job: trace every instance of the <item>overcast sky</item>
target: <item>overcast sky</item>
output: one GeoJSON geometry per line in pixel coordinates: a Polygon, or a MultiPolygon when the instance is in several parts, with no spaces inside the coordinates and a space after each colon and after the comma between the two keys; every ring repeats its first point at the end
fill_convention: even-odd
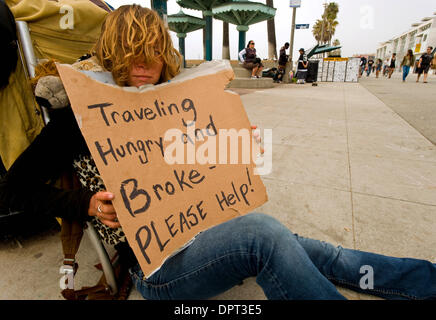
{"type": "MultiPolygon", "coordinates": [[[[419,22],[425,17],[431,17],[436,11],[436,0],[334,0],[339,4],[338,27],[334,37],[340,40],[342,47],[342,56],[350,56],[354,54],[375,53],[379,43],[390,39],[410,29],[412,23],[419,22]]],[[[306,30],[295,30],[294,56],[298,55],[297,50],[301,47],[308,49],[316,44],[315,40],[312,34],[312,28],[315,21],[321,17],[325,0],[302,0],[302,7],[297,9],[296,24],[310,24],[310,28],[306,30]]],[[[278,49],[286,42],[290,42],[292,10],[289,6],[290,0],[274,0],[274,6],[277,10],[275,18],[276,36],[278,49]]],[[[255,41],[258,57],[267,58],[267,25],[265,21],[250,26],[246,39],[255,41]]],[[[200,30],[188,34],[185,41],[186,59],[203,59],[202,31],[200,30]]],[[[219,60],[222,56],[222,22],[214,19],[213,28],[213,58],[219,60]]],[[[230,25],[230,47],[231,59],[237,59],[238,43],[238,33],[235,25],[230,25]]],[[[107,0],[115,8],[125,4],[137,3],[146,7],[150,7],[150,0],[138,0],[134,1],[122,0],[107,0]]],[[[175,0],[167,0],[168,15],[178,13],[180,9],[175,0]]],[[[201,17],[201,11],[182,9],[185,13],[194,16],[201,17]]],[[[174,43],[178,49],[178,41],[175,33],[171,32],[174,43]]],[[[265,3],[265,0],[258,0],[257,2],[265,3]]]]}

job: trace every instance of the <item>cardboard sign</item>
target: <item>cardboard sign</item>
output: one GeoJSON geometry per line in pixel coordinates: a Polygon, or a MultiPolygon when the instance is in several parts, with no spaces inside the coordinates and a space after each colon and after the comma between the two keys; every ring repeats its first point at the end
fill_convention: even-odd
{"type": "Polygon", "coordinates": [[[231,219],[250,212],[267,201],[266,189],[259,176],[254,174],[255,163],[251,160],[242,163],[247,141],[237,146],[239,159],[235,165],[230,163],[232,144],[225,145],[220,134],[226,130],[251,133],[250,124],[239,95],[224,90],[226,85],[233,77],[233,71],[228,63],[218,62],[205,67],[188,71],[186,77],[180,76],[165,84],[138,89],[134,88],[124,88],[99,82],[67,65],[58,65],[58,69],[80,128],[107,189],[116,195],[113,203],[120,223],[146,277],[159,269],[166,259],[192,240],[198,233],[231,219]],[[228,159],[217,158],[213,162],[214,154],[224,155],[228,159]],[[220,142],[213,144],[214,138],[220,142]]]}

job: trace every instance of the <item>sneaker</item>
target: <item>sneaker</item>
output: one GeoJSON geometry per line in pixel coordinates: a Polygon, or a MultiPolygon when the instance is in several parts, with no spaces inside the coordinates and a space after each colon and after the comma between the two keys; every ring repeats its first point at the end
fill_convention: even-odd
{"type": "Polygon", "coordinates": [[[251,79],[257,79],[257,77],[255,76],[251,76],[251,79]]]}

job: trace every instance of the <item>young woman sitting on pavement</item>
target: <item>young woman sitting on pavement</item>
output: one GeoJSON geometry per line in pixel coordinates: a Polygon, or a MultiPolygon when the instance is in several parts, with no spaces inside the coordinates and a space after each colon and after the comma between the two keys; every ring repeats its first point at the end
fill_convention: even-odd
{"type": "MultiPolygon", "coordinates": [[[[273,217],[260,213],[251,213],[223,223],[199,234],[187,248],[168,259],[158,271],[146,279],[136,261],[130,269],[131,277],[136,288],[145,299],[205,299],[213,297],[239,284],[246,278],[255,277],[268,299],[345,299],[334,285],[344,286],[357,291],[390,299],[436,299],[436,265],[424,260],[391,257],[339,247],[317,240],[302,237],[295,234],[273,217]],[[366,289],[360,286],[362,266],[371,266],[375,275],[373,287],[366,289]]],[[[53,111],[52,119],[36,139],[15,162],[0,185],[0,200],[10,208],[19,207],[30,214],[45,214],[83,221],[95,219],[100,224],[115,230],[121,230],[117,215],[111,202],[115,198],[110,190],[106,191],[69,105],[53,111]],[[76,167],[84,188],[75,191],[59,190],[45,183],[49,180],[58,178],[62,172],[72,166],[76,167]]],[[[135,5],[121,7],[108,15],[91,59],[80,62],[80,68],[95,68],[110,71],[118,85],[139,87],[146,84],[158,84],[166,81],[177,75],[182,58],[173,47],[169,33],[157,12],[135,5]]],[[[121,231],[116,236],[117,241],[125,241],[121,231]]]]}

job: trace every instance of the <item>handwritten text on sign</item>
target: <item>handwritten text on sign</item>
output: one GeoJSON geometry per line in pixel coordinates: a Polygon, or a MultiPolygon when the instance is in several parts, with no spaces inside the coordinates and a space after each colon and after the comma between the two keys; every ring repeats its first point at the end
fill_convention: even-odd
{"type": "MultiPolygon", "coordinates": [[[[253,174],[254,165],[252,161],[229,164],[221,159],[213,161],[211,155],[227,155],[232,146],[223,144],[219,136],[221,131],[231,129],[239,133],[251,127],[239,96],[223,91],[232,74],[225,68],[216,73],[183,81],[155,86],[147,91],[130,91],[100,83],[65,65],[58,65],[58,69],[67,92],[74,112],[81,125],[81,130],[107,189],[116,195],[113,203],[124,232],[146,277],[161,266],[167,257],[187,243],[200,232],[238,216],[250,212],[267,200],[266,190],[259,177],[253,174]],[[200,163],[188,161],[192,152],[200,153],[210,160],[200,163]],[[171,153],[178,154],[179,161],[170,163],[166,160],[171,153]],[[176,133],[168,136],[168,132],[176,133]]],[[[240,158],[247,143],[237,145],[240,158]]]]}

